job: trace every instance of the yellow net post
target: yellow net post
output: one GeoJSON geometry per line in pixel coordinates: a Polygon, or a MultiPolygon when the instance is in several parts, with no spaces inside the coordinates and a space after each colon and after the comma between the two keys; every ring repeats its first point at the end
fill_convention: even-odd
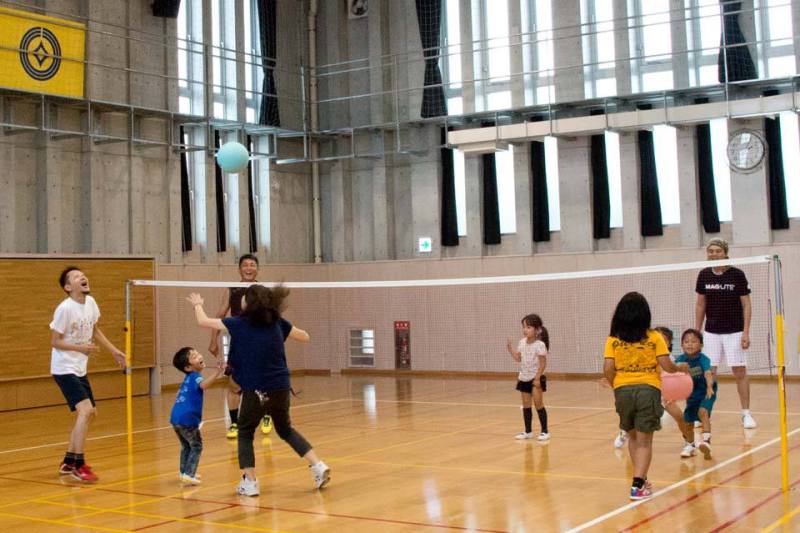
{"type": "Polygon", "coordinates": [[[127,439],[129,455],[132,449],[132,438],[133,434],[132,421],[133,417],[132,400],[132,337],[131,314],[131,282],[127,281],[125,287],[125,367],[124,371],[126,378],[126,411],[127,439]]]}
{"type": "Polygon", "coordinates": [[[781,485],[783,493],[788,493],[789,487],[788,442],[788,435],[786,402],[785,379],[784,329],[783,302],[781,272],[781,265],[779,256],[773,256],[775,279],[775,294],[776,316],[775,324],[776,334],[777,370],[779,402],[779,423],[781,443],[781,485]]]}

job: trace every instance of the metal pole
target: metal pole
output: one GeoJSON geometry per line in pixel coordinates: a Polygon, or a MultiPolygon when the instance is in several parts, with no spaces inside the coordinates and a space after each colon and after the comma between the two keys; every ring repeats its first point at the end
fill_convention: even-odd
{"type": "Polygon", "coordinates": [[[785,375],[784,331],[783,300],[781,272],[781,263],[778,255],[773,255],[775,283],[775,294],[776,316],[775,325],[776,331],[777,365],[779,404],[779,421],[781,444],[781,486],[784,494],[789,492],[788,446],[785,375]]]}

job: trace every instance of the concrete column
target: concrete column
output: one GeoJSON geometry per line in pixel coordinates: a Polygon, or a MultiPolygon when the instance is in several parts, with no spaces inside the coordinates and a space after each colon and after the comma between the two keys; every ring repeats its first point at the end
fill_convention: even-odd
{"type": "MultiPolygon", "coordinates": [[[[344,25],[347,35],[347,59],[351,61],[359,59],[367,59],[371,43],[369,22],[378,19],[381,10],[375,10],[367,18],[346,19],[344,25]]],[[[370,123],[371,109],[371,97],[359,97],[349,100],[350,126],[365,126],[370,123]]],[[[372,72],[360,70],[347,74],[349,81],[349,95],[365,95],[371,92],[370,84],[372,76],[372,72]]],[[[350,63],[350,68],[363,66],[364,62],[350,63]]],[[[377,20],[378,27],[381,21],[377,20]]],[[[367,64],[371,65],[371,61],[367,64]]]]}
{"type": "Polygon", "coordinates": [[[593,233],[590,154],[590,136],[583,136],[570,139],[558,138],[558,165],[560,208],[561,218],[564,222],[560,229],[561,250],[565,252],[579,252],[592,251],[594,246],[593,233]]]}
{"type": "Polygon", "coordinates": [[[353,246],[352,212],[351,180],[348,161],[337,161],[331,165],[330,175],[331,179],[331,197],[332,225],[333,229],[332,238],[333,262],[352,261],[352,256],[353,246]]]}
{"type": "Polygon", "coordinates": [[[460,23],[461,57],[463,108],[464,115],[475,112],[475,84],[472,80],[475,78],[473,57],[473,42],[471,0],[460,0],[459,7],[460,23]]]}
{"type": "Polygon", "coordinates": [[[791,0],[792,24],[794,39],[794,50],[796,65],[796,72],[800,73],[800,0],[791,0]]]}
{"type": "Polygon", "coordinates": [[[617,95],[626,95],[631,94],[632,90],[631,81],[629,19],[628,20],[627,0],[613,0],[614,32],[615,58],[615,75],[616,79],[617,95]]]}
{"type": "MultiPolygon", "coordinates": [[[[748,173],[741,173],[731,169],[732,224],[733,236],[733,243],[737,245],[767,245],[771,243],[771,235],[769,211],[769,197],[767,175],[766,160],[755,171],[748,173]]],[[[764,129],[763,120],[759,119],[728,121],[728,130],[731,135],[738,130],[744,128],[755,130],[763,135],[764,129]]]]}
{"type": "Polygon", "coordinates": [[[401,56],[400,70],[405,71],[406,85],[400,85],[401,89],[416,88],[412,90],[405,90],[406,98],[401,92],[401,110],[400,114],[401,120],[416,120],[420,118],[423,92],[424,76],[424,70],[425,66],[415,4],[415,0],[397,0],[391,3],[402,7],[401,17],[405,20],[403,24],[405,45],[403,51],[407,53],[407,63],[403,64],[401,56]],[[404,101],[408,103],[404,113],[402,108],[404,101]]]}
{"type": "Polygon", "coordinates": [[[373,189],[373,170],[369,164],[356,160],[351,166],[352,170],[351,175],[353,184],[351,189],[352,199],[353,227],[353,259],[357,261],[369,261],[374,260],[373,246],[374,242],[374,214],[375,207],[373,189]]]}
{"type": "MultiPolygon", "coordinates": [[[[431,237],[433,241],[433,251],[429,254],[420,255],[417,251],[416,256],[431,258],[440,258],[442,253],[441,238],[441,173],[440,154],[438,149],[429,149],[422,157],[412,156],[411,161],[411,198],[412,202],[411,219],[413,246],[416,251],[419,237],[431,237]]],[[[432,147],[438,146],[439,138],[439,127],[429,125],[418,129],[419,134],[424,136],[423,144],[432,147]]]]}
{"type": "Polygon", "coordinates": [[[687,88],[689,85],[689,77],[688,46],[686,26],[686,15],[685,11],[684,0],[669,0],[672,49],[673,88],[678,89],[687,88]]]}
{"type": "Polygon", "coordinates": [[[373,260],[380,260],[392,259],[393,241],[393,222],[392,203],[390,199],[390,189],[387,183],[387,176],[386,159],[374,162],[371,179],[372,183],[372,210],[373,260]]]}
{"type": "Polygon", "coordinates": [[[369,81],[370,93],[377,95],[369,98],[370,118],[370,124],[382,124],[384,120],[384,110],[391,110],[391,99],[383,96],[385,71],[382,65],[383,61],[381,56],[390,52],[389,43],[389,31],[384,31],[385,24],[389,22],[389,2],[380,2],[370,7],[374,8],[369,10],[367,23],[368,27],[368,50],[370,54],[369,63],[369,81]]]}
{"type": "Polygon", "coordinates": [[[526,142],[519,144],[514,144],[515,203],[516,213],[516,236],[517,242],[515,254],[533,254],[532,227],[532,202],[531,179],[530,150],[530,143],[526,142]]]}
{"type": "Polygon", "coordinates": [[[677,159],[680,205],[680,215],[681,245],[687,247],[696,247],[702,245],[703,232],[701,224],[701,216],[699,206],[699,195],[697,173],[696,131],[694,126],[677,126],[676,130],[677,144],[677,159]]]}
{"type": "Polygon", "coordinates": [[[522,74],[524,69],[523,64],[523,58],[522,39],[520,35],[522,33],[521,16],[521,7],[519,2],[511,1],[508,5],[509,35],[509,43],[511,82],[511,91],[512,107],[516,108],[525,106],[524,81],[522,74]]]}
{"type": "Polygon", "coordinates": [[[622,202],[623,220],[623,247],[627,250],[637,250],[642,248],[644,243],[641,233],[640,179],[639,170],[639,158],[637,136],[635,131],[619,133],[622,202]]]}
{"type": "Polygon", "coordinates": [[[481,155],[467,154],[465,158],[465,193],[466,215],[466,238],[461,238],[459,248],[464,247],[466,256],[482,256],[483,247],[483,221],[482,217],[483,209],[482,182],[482,166],[481,155]]]}
{"type": "Polygon", "coordinates": [[[581,20],[580,11],[580,0],[561,0],[553,3],[552,8],[554,44],[555,86],[555,102],[579,101],[584,99],[585,95],[583,65],[582,41],[580,29],[581,20]]]}

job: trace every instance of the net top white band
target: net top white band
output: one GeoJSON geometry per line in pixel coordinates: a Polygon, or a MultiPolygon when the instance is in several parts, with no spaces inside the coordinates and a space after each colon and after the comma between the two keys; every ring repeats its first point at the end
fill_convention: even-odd
{"type": "MultiPolygon", "coordinates": [[[[306,289],[340,288],[380,288],[403,287],[472,285],[557,280],[581,279],[598,277],[689,270],[697,270],[708,267],[737,266],[770,262],[771,256],[762,255],[749,257],[721,260],[692,262],[597,270],[509,276],[456,278],[446,279],[368,281],[316,282],[283,282],[282,285],[288,288],[306,289]]],[[[222,288],[247,287],[253,284],[245,282],[154,280],[145,280],[135,279],[128,281],[135,286],[205,288],[222,288]]],[[[278,285],[278,282],[259,282],[260,285],[271,287],[278,285]]]]}

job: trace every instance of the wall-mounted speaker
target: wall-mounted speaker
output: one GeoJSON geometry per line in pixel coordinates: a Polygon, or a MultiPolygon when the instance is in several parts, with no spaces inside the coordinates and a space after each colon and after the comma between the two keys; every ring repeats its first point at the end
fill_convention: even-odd
{"type": "Polygon", "coordinates": [[[153,16],[171,18],[177,18],[179,12],[181,0],[154,0],[153,5],[152,3],[153,16]]]}
{"type": "Polygon", "coordinates": [[[368,15],[369,6],[368,5],[368,0],[347,0],[348,18],[355,19],[365,17],[368,15]]]}

